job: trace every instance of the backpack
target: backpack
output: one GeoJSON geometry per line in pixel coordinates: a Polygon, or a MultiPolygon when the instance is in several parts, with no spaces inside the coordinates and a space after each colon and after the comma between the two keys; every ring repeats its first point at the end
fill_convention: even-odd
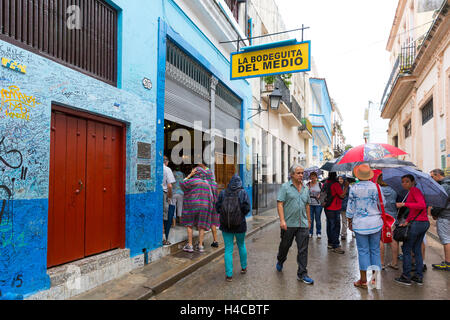
{"type": "Polygon", "coordinates": [[[233,229],[239,227],[242,222],[242,216],[239,197],[239,193],[242,189],[238,189],[238,190],[230,192],[226,189],[224,199],[221,208],[220,223],[229,229],[233,229]]]}
{"type": "Polygon", "coordinates": [[[331,184],[329,183],[325,183],[321,190],[319,198],[319,202],[322,207],[326,208],[330,206],[334,198],[331,194],[331,184]]]}

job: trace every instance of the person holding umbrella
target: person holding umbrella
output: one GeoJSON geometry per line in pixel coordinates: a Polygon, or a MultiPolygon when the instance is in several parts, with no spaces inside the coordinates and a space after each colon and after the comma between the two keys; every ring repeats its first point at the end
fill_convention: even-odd
{"type": "Polygon", "coordinates": [[[411,281],[421,285],[423,284],[423,260],[421,246],[426,233],[430,226],[427,214],[427,208],[424,196],[420,190],[415,185],[415,179],[412,174],[402,175],[402,187],[409,192],[405,202],[396,203],[396,207],[399,208],[405,207],[409,209],[407,220],[398,226],[403,226],[410,225],[407,240],[402,244],[403,260],[403,271],[400,277],[394,279],[396,282],[407,285],[411,285],[411,281]],[[415,274],[412,278],[410,275],[412,267],[412,261],[411,252],[414,253],[416,268],[415,274]]]}

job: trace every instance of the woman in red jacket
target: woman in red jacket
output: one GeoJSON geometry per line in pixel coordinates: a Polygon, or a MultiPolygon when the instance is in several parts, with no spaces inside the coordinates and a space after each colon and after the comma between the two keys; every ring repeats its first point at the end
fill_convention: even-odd
{"type": "Polygon", "coordinates": [[[403,260],[403,272],[401,276],[394,281],[407,285],[411,285],[411,280],[420,285],[423,285],[423,260],[421,246],[425,235],[430,225],[427,214],[425,199],[421,191],[415,187],[415,180],[414,176],[409,174],[402,177],[402,185],[404,189],[408,190],[408,195],[405,203],[396,203],[397,208],[405,207],[409,208],[409,213],[405,222],[399,226],[405,226],[410,223],[410,227],[407,240],[402,244],[403,260]],[[414,253],[416,264],[416,271],[414,276],[410,277],[412,266],[411,252],[414,253]]]}

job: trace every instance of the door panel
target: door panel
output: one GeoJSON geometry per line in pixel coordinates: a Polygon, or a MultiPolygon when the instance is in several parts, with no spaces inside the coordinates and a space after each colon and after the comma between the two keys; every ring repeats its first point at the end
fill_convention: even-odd
{"type": "Polygon", "coordinates": [[[85,248],[87,256],[112,249],[120,246],[120,215],[121,211],[120,198],[121,191],[120,184],[120,180],[121,134],[118,134],[121,129],[110,125],[92,121],[88,121],[87,165],[87,176],[88,182],[86,200],[86,235],[85,248]]]}
{"type": "Polygon", "coordinates": [[[84,119],[83,115],[73,114],[66,114],[59,109],[52,111],[51,128],[49,202],[48,239],[48,267],[59,265],[95,254],[124,246],[124,206],[125,200],[123,155],[124,157],[123,127],[89,119],[84,119]]]}
{"type": "Polygon", "coordinates": [[[49,204],[48,239],[48,267],[79,259],[84,256],[84,212],[85,190],[80,183],[84,184],[85,178],[86,121],[57,112],[52,112],[51,129],[49,204]]]}

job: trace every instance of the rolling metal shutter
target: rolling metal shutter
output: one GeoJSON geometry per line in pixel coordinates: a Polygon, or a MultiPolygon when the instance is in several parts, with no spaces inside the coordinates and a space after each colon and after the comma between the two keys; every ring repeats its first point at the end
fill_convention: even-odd
{"type": "MultiPolygon", "coordinates": [[[[216,112],[215,119],[216,129],[220,130],[223,137],[228,138],[226,135],[226,130],[231,129],[235,130],[240,128],[241,112],[241,107],[242,103],[240,99],[233,94],[233,93],[220,83],[219,82],[216,89],[215,104],[216,108],[216,112]]],[[[239,137],[234,137],[234,142],[239,143],[239,137]]]]}
{"type": "Polygon", "coordinates": [[[193,128],[195,121],[202,121],[202,127],[204,131],[208,130],[210,126],[210,119],[211,115],[210,108],[210,81],[211,75],[201,66],[174,44],[168,40],[167,50],[166,69],[165,102],[164,117],[168,120],[193,128]]]}

